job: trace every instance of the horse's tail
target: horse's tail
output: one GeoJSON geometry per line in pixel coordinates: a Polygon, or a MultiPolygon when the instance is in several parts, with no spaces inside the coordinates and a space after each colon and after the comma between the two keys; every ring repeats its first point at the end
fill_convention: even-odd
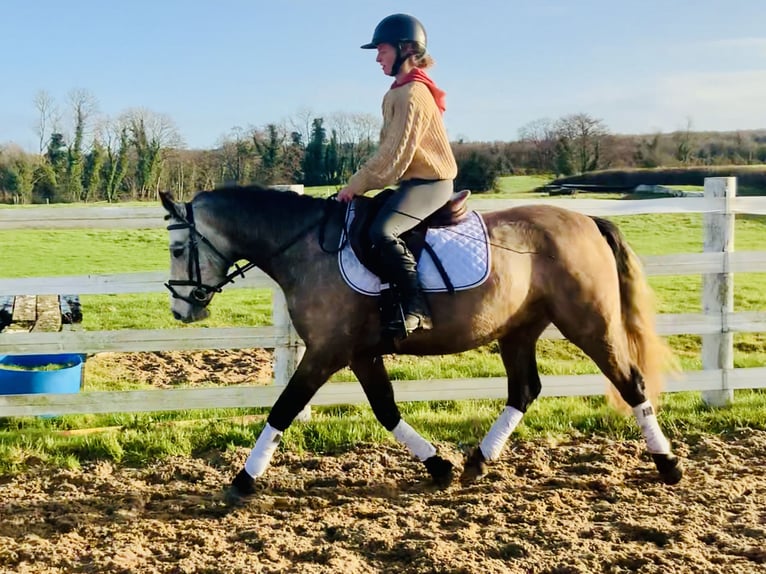
{"type": "MultiPolygon", "coordinates": [[[[598,228],[609,245],[616,259],[619,283],[623,326],[626,332],[631,362],[638,366],[643,375],[647,396],[656,407],[664,387],[664,373],[678,372],[678,362],[669,346],[657,333],[655,319],[656,313],[654,295],[647,281],[639,258],[628,244],[617,226],[608,220],[592,217],[598,228]]],[[[612,398],[616,398],[615,387],[611,386],[612,398]]]]}

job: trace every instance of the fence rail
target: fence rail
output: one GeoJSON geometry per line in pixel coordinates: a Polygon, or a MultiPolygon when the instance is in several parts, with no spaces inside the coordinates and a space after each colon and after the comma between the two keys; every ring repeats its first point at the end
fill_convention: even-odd
{"type": "MultiPolygon", "coordinates": [[[[733,218],[736,213],[766,214],[766,197],[736,197],[736,178],[711,178],[705,181],[705,197],[638,200],[476,200],[472,206],[482,212],[534,203],[551,203],[587,214],[605,216],[656,213],[705,213],[705,252],[642,257],[648,275],[676,275],[701,274],[705,280],[703,314],[659,314],[657,327],[661,335],[691,334],[703,336],[703,370],[684,373],[682,379],[668,384],[669,391],[691,390],[702,391],[714,400],[729,397],[734,388],[766,388],[766,368],[733,369],[731,335],[736,332],[766,332],[766,312],[734,312],[730,303],[733,273],[766,272],[766,251],[733,252],[733,218]]],[[[113,392],[87,392],[74,395],[0,395],[0,416],[115,412],[271,405],[289,377],[302,352],[301,344],[290,324],[281,290],[263,273],[255,271],[228,288],[274,288],[273,327],[240,328],[91,331],[0,334],[0,354],[26,354],[118,352],[250,348],[275,348],[275,386],[266,387],[235,387],[113,392]]],[[[18,208],[0,210],[0,229],[137,228],[163,228],[164,209],[156,207],[40,207],[32,209],[18,208]]],[[[165,272],[136,273],[39,278],[0,279],[0,295],[73,293],[100,294],[160,292],[167,277],[165,272]]],[[[433,399],[435,387],[441,399],[490,398],[505,397],[506,378],[485,378],[395,382],[398,401],[433,399]]],[[[543,376],[543,395],[554,396],[602,394],[605,383],[602,375],[543,376]]],[[[331,383],[322,388],[311,404],[353,403],[366,401],[358,383],[331,383]]],[[[554,326],[544,332],[543,337],[555,339],[563,338],[554,326]]]]}

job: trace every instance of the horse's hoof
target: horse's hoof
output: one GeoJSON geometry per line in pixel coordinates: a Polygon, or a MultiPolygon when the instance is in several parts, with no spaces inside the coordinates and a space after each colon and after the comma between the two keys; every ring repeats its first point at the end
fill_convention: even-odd
{"type": "Polygon", "coordinates": [[[255,480],[243,469],[236,475],[231,484],[224,493],[224,499],[231,504],[238,504],[244,501],[248,497],[255,493],[255,480]]]}
{"type": "Polygon", "coordinates": [[[672,454],[651,454],[660,476],[660,478],[665,484],[672,485],[676,484],[683,478],[683,465],[678,457],[672,454]]]}
{"type": "Polygon", "coordinates": [[[449,486],[453,479],[453,464],[449,461],[437,455],[435,455],[423,461],[434,482],[438,487],[443,488],[449,486]]]}
{"type": "Polygon", "coordinates": [[[222,494],[223,502],[227,505],[231,507],[237,507],[242,505],[246,502],[248,498],[241,493],[236,487],[230,485],[224,489],[222,494]]]}
{"type": "Polygon", "coordinates": [[[462,484],[467,485],[476,481],[486,475],[487,471],[486,459],[484,457],[479,447],[475,447],[468,456],[465,462],[463,472],[460,479],[462,484]]]}

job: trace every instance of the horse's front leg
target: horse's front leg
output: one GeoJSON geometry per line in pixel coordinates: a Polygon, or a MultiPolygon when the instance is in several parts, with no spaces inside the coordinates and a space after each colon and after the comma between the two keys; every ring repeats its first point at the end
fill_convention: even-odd
{"type": "Polygon", "coordinates": [[[449,485],[453,477],[453,466],[451,462],[437,455],[437,450],[431,443],[426,440],[406,422],[402,418],[395,402],[393,387],[386,370],[381,356],[359,355],[351,359],[350,366],[362,386],[374,413],[379,422],[394,435],[397,440],[408,448],[411,453],[423,463],[436,484],[442,487],[449,485]]]}
{"type": "Polygon", "coordinates": [[[334,358],[329,352],[312,352],[308,347],[295,372],[271,409],[267,421],[247,459],[244,466],[234,479],[227,494],[229,498],[235,499],[252,495],[255,491],[255,480],[266,471],[286,429],[309,402],[319,388],[328,380],[330,376],[345,365],[344,360],[334,358]]]}

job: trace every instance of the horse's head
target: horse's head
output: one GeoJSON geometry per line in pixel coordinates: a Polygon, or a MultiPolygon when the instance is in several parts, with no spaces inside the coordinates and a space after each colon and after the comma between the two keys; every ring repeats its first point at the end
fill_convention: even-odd
{"type": "Polygon", "coordinates": [[[205,319],[209,314],[207,307],[215,293],[221,291],[221,287],[231,280],[226,276],[231,263],[204,234],[213,231],[205,228],[204,217],[198,217],[196,221],[192,203],[176,202],[171,192],[159,192],[162,204],[168,212],[169,248],[171,260],[170,280],[164,285],[171,291],[171,310],[175,318],[186,323],[205,319]]]}

